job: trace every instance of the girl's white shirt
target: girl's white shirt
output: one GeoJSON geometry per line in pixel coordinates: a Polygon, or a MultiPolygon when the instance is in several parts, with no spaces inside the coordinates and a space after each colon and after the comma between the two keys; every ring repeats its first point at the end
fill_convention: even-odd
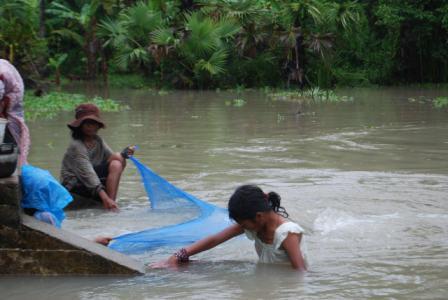
{"type": "Polygon", "coordinates": [[[259,262],[264,263],[289,263],[290,261],[287,253],[281,246],[284,240],[285,240],[289,233],[302,234],[300,245],[300,249],[302,253],[303,257],[306,263],[306,248],[304,238],[304,229],[299,225],[293,222],[289,221],[281,224],[276,230],[274,235],[273,244],[267,244],[260,240],[257,235],[255,231],[245,230],[245,233],[248,238],[255,241],[255,248],[257,253],[259,257],[259,262]]]}

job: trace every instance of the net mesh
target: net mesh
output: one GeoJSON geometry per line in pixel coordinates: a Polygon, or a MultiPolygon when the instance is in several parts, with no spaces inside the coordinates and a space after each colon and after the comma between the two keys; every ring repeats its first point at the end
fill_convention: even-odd
{"type": "Polygon", "coordinates": [[[197,217],[191,220],[179,224],[149,229],[138,232],[126,234],[115,238],[109,248],[125,253],[132,254],[144,252],[152,250],[156,248],[187,245],[199,240],[211,234],[217,233],[231,224],[227,210],[201,200],[189,194],[175,186],[143,164],[135,158],[131,157],[131,159],[139,171],[147,194],[151,204],[151,209],[171,210],[176,213],[182,214],[185,210],[193,208],[197,209],[197,217]]]}

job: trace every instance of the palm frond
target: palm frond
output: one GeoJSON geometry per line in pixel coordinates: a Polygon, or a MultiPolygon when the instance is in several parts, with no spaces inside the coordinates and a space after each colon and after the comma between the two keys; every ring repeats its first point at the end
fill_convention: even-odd
{"type": "Polygon", "coordinates": [[[106,47],[110,45],[114,47],[120,47],[125,40],[126,32],[119,21],[113,20],[107,17],[98,25],[99,30],[98,31],[98,36],[105,40],[103,46],[106,47]]]}
{"type": "Polygon", "coordinates": [[[176,45],[179,41],[174,37],[173,30],[168,28],[159,28],[157,29],[151,33],[151,40],[154,44],[161,45],[176,45]]]}
{"type": "Polygon", "coordinates": [[[83,26],[87,26],[90,22],[94,14],[94,8],[96,11],[97,6],[93,3],[87,3],[82,6],[79,17],[79,21],[83,26]]]}
{"type": "Polygon", "coordinates": [[[223,73],[224,73],[227,56],[227,52],[223,50],[219,50],[219,51],[214,52],[208,60],[202,59],[201,59],[197,62],[195,66],[195,70],[204,71],[208,72],[211,76],[216,75],[223,73]]]}
{"type": "Polygon", "coordinates": [[[69,56],[65,53],[63,54],[61,54],[54,57],[51,57],[50,56],[48,65],[55,69],[59,68],[64,62],[67,58],[69,56]]]}
{"type": "Polygon", "coordinates": [[[353,1],[348,2],[340,3],[333,3],[334,18],[336,22],[340,24],[344,30],[350,31],[352,29],[352,25],[358,23],[360,18],[360,7],[358,3],[353,1]]]}
{"type": "Polygon", "coordinates": [[[144,35],[146,37],[152,31],[159,27],[163,26],[165,22],[160,12],[152,10],[149,4],[147,4],[142,1],[124,10],[120,17],[120,21],[124,27],[128,30],[129,34],[137,39],[141,39],[144,35]]]}
{"type": "Polygon", "coordinates": [[[60,3],[56,2],[52,2],[50,7],[46,11],[48,14],[56,16],[61,19],[69,19],[73,20],[78,21],[79,19],[80,14],[74,11],[60,3]]]}
{"type": "Polygon", "coordinates": [[[308,45],[309,49],[318,54],[324,59],[327,52],[333,47],[334,41],[334,35],[331,33],[326,33],[324,34],[319,33],[315,34],[311,34],[309,38],[308,45]]]}
{"type": "Polygon", "coordinates": [[[306,16],[310,16],[313,20],[317,24],[321,22],[322,20],[322,13],[320,8],[321,4],[321,3],[315,0],[302,0],[304,1],[297,2],[293,2],[289,4],[290,9],[293,14],[299,14],[301,18],[305,18],[306,16]]]}
{"type": "Polygon", "coordinates": [[[124,47],[120,49],[119,49],[117,55],[116,53],[115,61],[118,67],[123,70],[128,70],[132,63],[133,64],[145,64],[149,62],[149,55],[146,49],[139,47],[141,48],[134,48],[127,46],[124,47]]]}
{"type": "Polygon", "coordinates": [[[75,41],[75,42],[81,46],[83,46],[84,41],[83,36],[72,30],[65,28],[61,29],[52,31],[52,33],[59,35],[64,38],[70,39],[75,41]]]}
{"type": "Polygon", "coordinates": [[[227,38],[232,37],[241,31],[241,26],[240,26],[233,20],[229,18],[225,18],[220,20],[217,24],[218,28],[217,28],[216,32],[220,38],[227,38]]]}
{"type": "Polygon", "coordinates": [[[208,54],[214,51],[218,47],[220,43],[216,25],[211,19],[206,17],[200,17],[199,13],[194,13],[186,16],[186,22],[185,27],[188,31],[188,35],[183,44],[181,48],[184,56],[189,57],[198,57],[202,58],[207,57],[208,54]]]}

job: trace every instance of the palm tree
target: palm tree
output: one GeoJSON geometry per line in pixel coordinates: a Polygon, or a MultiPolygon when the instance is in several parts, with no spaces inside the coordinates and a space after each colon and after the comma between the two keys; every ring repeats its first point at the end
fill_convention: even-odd
{"type": "Polygon", "coordinates": [[[252,58],[255,58],[260,51],[264,44],[267,44],[271,33],[270,12],[269,10],[262,1],[254,0],[230,1],[232,0],[217,0],[209,1],[203,0],[198,2],[200,2],[202,7],[201,11],[205,14],[216,20],[222,19],[224,18],[232,20],[241,26],[241,28],[235,38],[237,48],[239,55],[252,58]]]}
{"type": "Polygon", "coordinates": [[[151,33],[151,43],[148,48],[156,64],[160,69],[160,80],[163,82],[165,78],[164,77],[165,72],[164,67],[164,63],[167,59],[173,58],[173,62],[177,58],[174,58],[175,50],[179,45],[180,39],[174,35],[174,31],[170,28],[159,28],[151,33]]]}
{"type": "Polygon", "coordinates": [[[55,71],[55,82],[58,87],[60,84],[60,68],[67,58],[68,55],[65,52],[64,54],[60,54],[58,55],[53,58],[49,58],[49,66],[53,68],[55,71]]]}
{"type": "Polygon", "coordinates": [[[96,34],[99,11],[103,1],[97,0],[93,0],[76,7],[71,7],[58,2],[52,2],[49,9],[47,9],[47,13],[53,17],[53,22],[57,22],[65,24],[67,26],[58,26],[59,29],[53,31],[52,33],[74,40],[82,49],[86,58],[86,72],[87,78],[95,78],[97,73],[97,58],[99,50],[99,42],[96,34]]]}
{"type": "Polygon", "coordinates": [[[359,3],[355,1],[348,1],[346,2],[335,2],[331,4],[329,11],[333,20],[336,24],[338,28],[338,32],[348,31],[352,31],[355,26],[360,22],[361,8],[359,3]]]}
{"type": "MultiPolygon", "coordinates": [[[[303,86],[307,71],[305,63],[305,53],[308,51],[319,58],[326,72],[331,72],[330,61],[331,63],[332,50],[339,34],[352,29],[359,20],[359,11],[360,7],[358,3],[354,1],[332,2],[325,2],[313,0],[285,1],[281,0],[273,1],[273,9],[278,18],[278,26],[280,29],[275,36],[279,43],[285,47],[286,51],[286,61],[285,65],[288,72],[288,83],[291,79],[298,82],[300,87],[303,86]]],[[[320,69],[318,76],[318,84],[328,84],[329,80],[320,80],[323,78],[320,69]]]]}
{"type": "Polygon", "coordinates": [[[191,72],[197,80],[200,85],[212,77],[222,74],[225,70],[228,54],[228,49],[225,41],[231,39],[241,28],[232,21],[227,19],[223,19],[216,21],[195,11],[194,13],[185,15],[185,23],[184,27],[186,31],[183,35],[178,47],[180,56],[184,58],[186,71],[191,72]]]}
{"type": "Polygon", "coordinates": [[[316,54],[320,57],[321,63],[317,70],[318,85],[322,87],[329,87],[331,84],[331,80],[334,75],[334,49],[336,44],[344,40],[344,34],[348,33],[352,34],[357,25],[360,21],[360,5],[354,1],[346,1],[344,2],[333,2],[324,7],[322,21],[317,31],[309,35],[307,42],[308,47],[312,53],[316,54]]]}
{"type": "Polygon", "coordinates": [[[235,1],[231,0],[201,0],[201,11],[206,15],[215,20],[219,20],[224,18],[232,20],[232,22],[239,25],[241,29],[233,36],[233,47],[229,47],[228,60],[232,62],[229,66],[233,73],[233,77],[229,78],[235,85],[244,82],[250,85],[258,85],[264,82],[270,82],[273,77],[278,78],[278,73],[271,71],[278,64],[276,50],[278,47],[272,43],[272,37],[274,29],[274,14],[272,13],[270,1],[248,0],[235,1]]]}
{"type": "Polygon", "coordinates": [[[46,34],[45,23],[45,19],[46,1],[44,0],[40,0],[39,7],[39,34],[40,38],[45,38],[46,34]]]}
{"type": "Polygon", "coordinates": [[[30,49],[37,48],[39,41],[37,34],[37,5],[36,1],[30,0],[0,0],[0,52],[2,57],[7,57],[12,64],[18,58],[21,60],[32,61],[30,54],[30,49]]]}
{"type": "Polygon", "coordinates": [[[103,46],[112,48],[115,52],[115,61],[122,70],[127,70],[134,66],[145,69],[149,66],[151,59],[149,49],[152,32],[165,25],[161,12],[153,9],[149,3],[140,2],[135,5],[122,10],[116,20],[107,18],[100,23],[99,28],[99,35],[104,41],[103,46]]]}
{"type": "Polygon", "coordinates": [[[277,29],[274,39],[279,44],[283,46],[285,50],[284,65],[287,75],[287,87],[291,81],[296,81],[301,89],[304,85],[306,68],[305,63],[305,52],[306,42],[315,27],[317,27],[322,21],[322,4],[314,0],[287,1],[279,0],[273,2],[273,9],[276,16],[277,29]]]}

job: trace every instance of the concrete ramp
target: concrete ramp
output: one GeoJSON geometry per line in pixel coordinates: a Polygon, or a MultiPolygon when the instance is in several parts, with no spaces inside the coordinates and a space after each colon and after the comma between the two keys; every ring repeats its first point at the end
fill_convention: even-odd
{"type": "Polygon", "coordinates": [[[21,213],[19,202],[21,198],[19,182],[17,176],[4,179],[0,179],[0,274],[19,275],[129,275],[139,275],[145,273],[143,264],[127,256],[64,230],[56,228],[48,224],[21,213]]]}

